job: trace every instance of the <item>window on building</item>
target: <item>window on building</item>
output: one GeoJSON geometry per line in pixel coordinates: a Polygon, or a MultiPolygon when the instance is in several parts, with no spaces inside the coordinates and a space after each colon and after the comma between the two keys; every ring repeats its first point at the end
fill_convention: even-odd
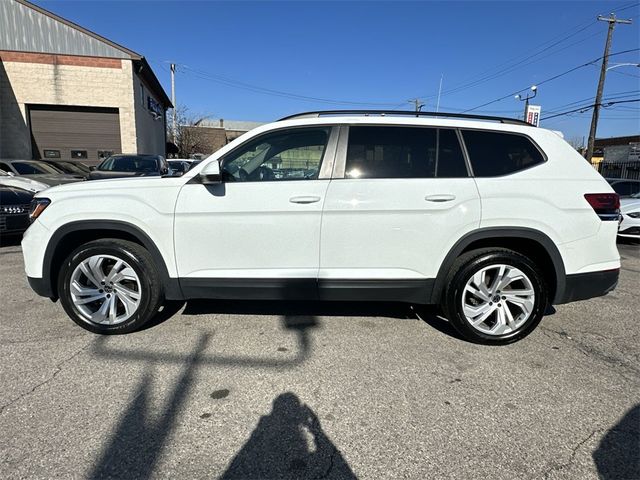
{"type": "Polygon", "coordinates": [[[450,129],[425,128],[419,127],[366,126],[350,128],[345,171],[347,178],[406,178],[467,177],[468,173],[462,151],[455,131],[450,129]]]}
{"type": "Polygon", "coordinates": [[[52,159],[61,158],[61,155],[60,150],[48,149],[44,149],[43,152],[44,158],[52,159]]]}
{"type": "Polygon", "coordinates": [[[544,157],[528,137],[521,135],[498,132],[469,130],[463,130],[463,136],[475,177],[483,177],[502,176],[523,170],[544,162],[544,157]]]}
{"type": "Polygon", "coordinates": [[[330,128],[300,128],[276,132],[262,136],[225,158],[223,162],[223,176],[226,181],[269,181],[317,179],[329,135],[330,128]]]}

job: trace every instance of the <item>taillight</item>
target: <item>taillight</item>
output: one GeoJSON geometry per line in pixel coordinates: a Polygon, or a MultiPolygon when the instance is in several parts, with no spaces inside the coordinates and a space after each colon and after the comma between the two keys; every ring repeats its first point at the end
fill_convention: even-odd
{"type": "Polygon", "coordinates": [[[620,214],[619,210],[620,206],[620,202],[619,195],[615,193],[601,193],[585,194],[584,196],[587,201],[601,220],[618,220],[620,214]]]}

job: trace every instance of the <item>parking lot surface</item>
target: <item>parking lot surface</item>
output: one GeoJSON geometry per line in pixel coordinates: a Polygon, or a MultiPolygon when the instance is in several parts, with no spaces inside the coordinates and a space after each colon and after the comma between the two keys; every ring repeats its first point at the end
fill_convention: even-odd
{"type": "Polygon", "coordinates": [[[619,245],[624,264],[618,289],[605,297],[557,307],[527,339],[506,347],[479,346],[462,341],[433,311],[400,304],[339,304],[200,301],[168,305],[151,327],[131,335],[102,337],[87,333],[69,320],[59,304],[37,296],[27,287],[19,245],[0,247],[0,478],[360,478],[364,479],[489,478],[496,479],[543,478],[640,478],[640,248],[636,245],[619,245]]]}

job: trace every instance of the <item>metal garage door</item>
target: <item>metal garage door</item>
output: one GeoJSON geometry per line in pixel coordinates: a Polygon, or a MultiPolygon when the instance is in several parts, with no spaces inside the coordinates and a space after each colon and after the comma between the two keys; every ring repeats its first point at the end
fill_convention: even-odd
{"type": "Polygon", "coordinates": [[[98,163],[102,158],[112,153],[121,153],[121,148],[119,114],[117,108],[103,108],[40,106],[31,105],[29,109],[33,156],[36,160],[40,158],[78,160],[90,165],[98,163]]]}

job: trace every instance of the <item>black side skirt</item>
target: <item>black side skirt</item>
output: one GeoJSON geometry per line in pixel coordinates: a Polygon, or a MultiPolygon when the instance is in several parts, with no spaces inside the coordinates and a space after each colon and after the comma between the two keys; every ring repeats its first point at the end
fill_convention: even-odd
{"type": "Polygon", "coordinates": [[[242,299],[265,300],[319,300],[342,301],[398,301],[424,304],[429,302],[434,283],[434,279],[413,280],[332,280],[309,278],[294,279],[290,278],[282,279],[271,278],[267,279],[225,278],[181,278],[180,282],[185,299],[242,299]]]}

